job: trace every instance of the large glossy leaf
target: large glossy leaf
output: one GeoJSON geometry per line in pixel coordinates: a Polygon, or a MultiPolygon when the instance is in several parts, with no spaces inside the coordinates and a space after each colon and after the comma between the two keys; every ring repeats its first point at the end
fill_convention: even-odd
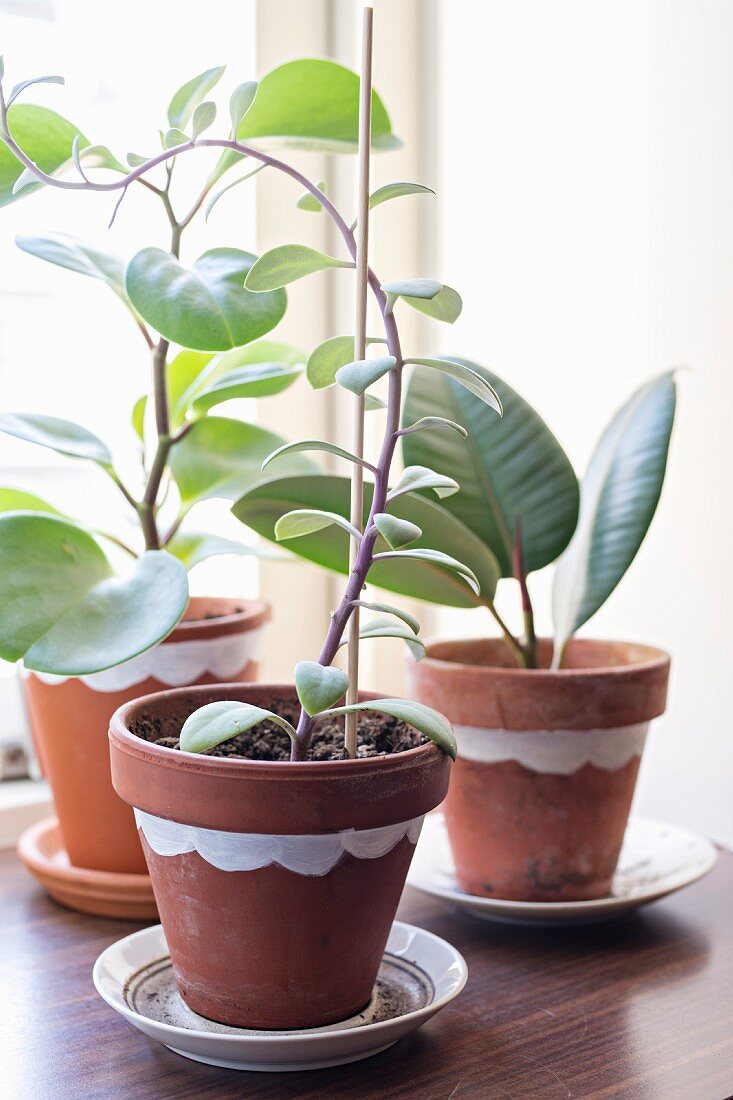
{"type": "Polygon", "coordinates": [[[567,545],[577,521],[579,495],[576,476],[560,444],[533,408],[498,376],[467,359],[464,363],[485,378],[499,394],[504,410],[503,418],[450,377],[424,367],[416,367],[407,390],[403,419],[405,425],[438,411],[460,424],[469,432],[466,441],[451,432],[415,433],[402,438],[404,461],[411,464],[428,463],[436,470],[457,479],[461,489],[443,504],[491,548],[501,566],[503,576],[511,576],[515,517],[521,518],[524,567],[531,572],[551,563],[567,545]]]}
{"type": "MultiPolygon", "coordinates": [[[[358,146],[359,80],[357,74],[328,59],[300,59],[286,63],[271,71],[261,80],[254,101],[238,126],[238,139],[260,145],[264,139],[269,143],[337,152],[354,152],[358,146]]],[[[377,93],[372,93],[371,145],[374,150],[399,148],[400,143],[392,134],[390,121],[383,103],[377,93]]]]}
{"type": "Polygon", "coordinates": [[[58,515],[62,514],[53,506],[42,498],[34,494],[3,485],[0,489],[0,512],[19,511],[28,511],[48,513],[58,515]]]}
{"type": "Polygon", "coordinates": [[[641,386],[616,414],[604,432],[592,457],[581,488],[580,513],[576,531],[556,570],[553,594],[553,613],[556,633],[554,662],[559,662],[567,639],[599,609],[622,578],[638,551],[655,512],[663,484],[676,403],[675,373],[670,371],[641,386]]]}
{"type": "Polygon", "coordinates": [[[121,297],[127,301],[125,286],[125,262],[115,254],[107,252],[74,237],[63,233],[51,233],[42,235],[16,237],[16,245],[25,252],[66,269],[103,281],[121,297]]]}
{"type": "Polygon", "coordinates": [[[0,413],[0,431],[29,442],[52,449],[66,456],[94,461],[105,467],[112,466],[112,456],[106,444],[93,433],[82,426],[60,418],[36,414],[0,413]]]}
{"type": "MultiPolygon", "coordinates": [[[[234,500],[249,488],[263,480],[262,462],[272,451],[283,444],[282,437],[259,427],[228,418],[210,417],[196,422],[182,440],[172,448],[170,456],[170,469],[178,487],[183,507],[187,508],[197,501],[209,498],[221,498],[234,500]]],[[[317,469],[312,461],[301,455],[282,457],[283,467],[289,474],[311,472],[317,469]]]]}
{"type": "MultiPolygon", "coordinates": [[[[246,492],[231,509],[242,522],[270,541],[275,541],[275,526],[281,515],[299,508],[336,512],[348,519],[350,515],[350,482],[345,478],[321,476],[285,477],[264,483],[246,492]]],[[[405,495],[390,505],[390,513],[419,527],[424,533],[415,545],[435,549],[465,562],[479,579],[484,599],[492,599],[499,573],[496,561],[490,551],[462,524],[441,506],[418,495],[405,495]]],[[[414,560],[398,562],[390,560],[376,562],[369,574],[369,583],[405,595],[451,606],[474,606],[479,602],[462,579],[437,563],[414,560]]],[[[291,541],[287,547],[300,556],[339,573],[349,574],[349,535],[334,525],[291,541]]],[[[368,483],[364,488],[365,502],[365,522],[374,489],[368,483]]],[[[380,536],[375,545],[378,552],[388,552],[389,545],[380,536]]]]}
{"type": "Polygon", "coordinates": [[[148,552],[138,559],[131,574],[117,578],[101,549],[89,533],[57,516],[12,511],[0,516],[0,657],[13,661],[22,657],[28,668],[63,675],[82,675],[120,664],[154,645],[169,633],[184,613],[189,597],[183,565],[165,552],[148,552]]]}
{"type": "Polygon", "coordinates": [[[451,725],[443,715],[420,703],[399,699],[380,699],[373,701],[353,704],[331,710],[329,714],[342,714],[361,711],[372,711],[389,715],[411,725],[443,749],[455,761],[457,754],[457,746],[451,725]]]}
{"type": "Polygon", "coordinates": [[[293,383],[303,370],[304,355],[295,348],[272,341],[260,340],[241,348],[237,348],[219,355],[188,351],[180,352],[170,363],[168,369],[169,397],[174,425],[182,423],[189,409],[199,416],[227,399],[266,396],[281,392],[293,383]]]}
{"type": "Polygon", "coordinates": [[[166,550],[180,561],[189,570],[212,556],[223,556],[227,555],[269,557],[275,558],[275,554],[263,551],[256,547],[232,539],[197,531],[179,531],[167,545],[166,550]]]}
{"type": "Polygon", "coordinates": [[[223,351],[250,343],[273,329],[285,312],[286,296],[283,290],[254,294],[244,289],[244,281],[255,260],[253,255],[235,248],[217,248],[204,253],[189,270],[184,268],[173,255],[158,248],[145,248],[133,258],[127,269],[126,288],[131,301],[140,314],[162,335],[186,348],[204,351],[223,351]]]}
{"type": "MultiPolygon", "coordinates": [[[[81,148],[89,145],[88,141],[73,124],[47,108],[31,105],[13,104],[8,111],[8,122],[10,131],[19,146],[39,168],[48,174],[52,174],[72,160],[72,149],[75,137],[79,135],[81,148]]],[[[31,193],[43,185],[30,182],[13,195],[13,188],[25,168],[0,139],[0,207],[31,193]]]]}

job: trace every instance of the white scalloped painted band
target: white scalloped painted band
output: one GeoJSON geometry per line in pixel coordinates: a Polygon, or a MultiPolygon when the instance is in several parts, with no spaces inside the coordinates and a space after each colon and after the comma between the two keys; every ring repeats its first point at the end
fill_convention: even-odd
{"type": "MultiPolygon", "coordinates": [[[[258,661],[261,655],[264,627],[208,639],[162,643],[142,654],[113,668],[77,678],[93,691],[103,693],[123,691],[152,678],[169,687],[186,686],[206,676],[222,681],[233,680],[250,661],[258,661]]],[[[41,672],[32,673],[45,684],[54,685],[66,682],[70,678],[41,672]]],[[[26,676],[31,673],[20,665],[22,675],[26,676]]]]}
{"type": "Polygon", "coordinates": [[[374,859],[388,854],[405,836],[414,846],[419,838],[423,817],[380,828],[365,830],[351,829],[326,835],[274,835],[237,833],[209,829],[162,819],[135,808],[135,820],[151,848],[160,856],[174,856],[195,851],[208,863],[223,871],[248,871],[276,864],[297,874],[309,876],[323,876],[331,870],[346,852],[359,859],[374,859]]]}
{"type": "Polygon", "coordinates": [[[475,762],[493,764],[513,760],[528,769],[542,774],[569,775],[589,764],[607,771],[616,771],[625,766],[632,757],[641,757],[649,725],[648,721],[638,724],[619,728],[584,730],[518,731],[454,725],[459,757],[475,762]]]}

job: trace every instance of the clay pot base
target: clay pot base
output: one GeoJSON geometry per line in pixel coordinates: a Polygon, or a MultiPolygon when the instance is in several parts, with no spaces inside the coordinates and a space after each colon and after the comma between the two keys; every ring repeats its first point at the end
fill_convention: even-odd
{"type": "Polygon", "coordinates": [[[408,885],[484,920],[517,925],[577,925],[616,919],[637,908],[691,884],[707,873],[717,861],[717,852],[713,844],[703,836],[679,827],[642,818],[630,818],[611,892],[607,897],[586,901],[531,902],[482,897],[466,893],[458,887],[443,814],[435,813],[426,817],[407,880],[408,885]]]}
{"type": "Polygon", "coordinates": [[[232,1027],[205,1019],[188,1008],[176,989],[164,934],[160,924],[130,935],[107,948],[98,958],[93,971],[94,984],[101,997],[136,1028],[180,1055],[196,1061],[231,1069],[280,1072],[323,1068],[358,1061],[382,1051],[425,1022],[459,994],[468,978],[465,961],[457,950],[434,934],[395,920],[391,930],[372,1002],[359,1016],[337,1024],[301,1031],[256,1031],[232,1027]]]}
{"type": "Polygon", "coordinates": [[[91,870],[72,866],[63,847],[57,818],[49,817],[28,828],[20,837],[17,847],[17,855],[34,877],[54,900],[67,907],[90,915],[133,920],[156,920],[158,916],[150,878],[147,874],[128,874],[91,870]]]}

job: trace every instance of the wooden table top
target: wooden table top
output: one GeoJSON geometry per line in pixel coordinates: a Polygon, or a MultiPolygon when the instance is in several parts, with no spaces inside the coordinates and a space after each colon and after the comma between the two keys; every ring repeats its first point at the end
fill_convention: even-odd
{"type": "Polygon", "coordinates": [[[369,1100],[376,1097],[451,1100],[621,1098],[627,1100],[724,1100],[733,1094],[733,855],[724,853],[715,869],[697,885],[613,923],[575,928],[534,930],[486,924],[407,890],[398,916],[447,938],[465,954],[470,978],[461,997],[418,1032],[374,1058],[342,1067],[299,1074],[255,1074],[217,1069],[185,1060],[134,1030],[98,998],[91,981],[92,963],[105,946],[141,926],[79,915],[50,901],[9,851],[0,854],[0,1094],[6,1100],[182,1100],[205,1097],[369,1100]]]}

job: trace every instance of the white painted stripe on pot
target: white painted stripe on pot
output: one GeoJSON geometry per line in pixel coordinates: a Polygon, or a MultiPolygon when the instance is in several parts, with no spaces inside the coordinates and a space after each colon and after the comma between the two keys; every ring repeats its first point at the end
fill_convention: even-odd
{"type": "Polygon", "coordinates": [[[387,854],[405,837],[415,846],[418,840],[424,817],[380,828],[365,830],[350,829],[338,833],[321,835],[276,835],[239,833],[214,830],[162,819],[135,808],[135,820],[151,848],[160,856],[175,856],[195,851],[208,863],[223,871],[248,871],[276,864],[297,874],[309,876],[322,876],[329,872],[346,852],[358,859],[375,859],[387,854]]]}
{"type": "MultiPolygon", "coordinates": [[[[153,678],[168,687],[185,686],[207,675],[222,681],[235,678],[246,664],[260,659],[264,632],[262,628],[215,638],[168,643],[164,642],[144,653],[113,668],[77,678],[94,692],[107,693],[122,691],[153,678]]],[[[44,683],[55,686],[71,678],[33,671],[34,675],[44,683]]],[[[28,677],[32,672],[21,666],[21,675],[28,677]]]]}
{"type": "Polygon", "coordinates": [[[632,757],[641,756],[650,722],[644,723],[618,728],[583,730],[518,731],[454,725],[459,757],[476,762],[491,764],[509,761],[514,761],[533,771],[546,774],[570,775],[589,763],[605,771],[615,771],[625,766],[632,757]]]}

